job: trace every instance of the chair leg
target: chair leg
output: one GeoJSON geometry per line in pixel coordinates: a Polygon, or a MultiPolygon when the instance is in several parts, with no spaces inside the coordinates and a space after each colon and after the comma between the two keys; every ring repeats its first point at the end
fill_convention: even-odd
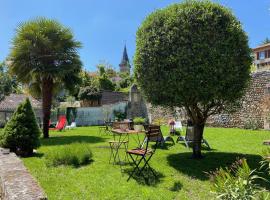
{"type": "Polygon", "coordinates": [[[210,148],[211,150],[209,143],[204,139],[202,139],[202,142],[205,143],[209,150],[210,148]]]}
{"type": "Polygon", "coordinates": [[[164,139],[165,143],[167,141],[172,141],[175,146],[175,143],[172,137],[170,136],[166,136],[164,139]]]}
{"type": "Polygon", "coordinates": [[[148,162],[149,162],[150,158],[147,160],[145,159],[146,164],[154,176],[157,177],[156,173],[154,172],[152,167],[150,166],[148,162]]]}
{"type": "Polygon", "coordinates": [[[189,145],[187,140],[185,138],[184,141],[187,148],[189,148],[189,145]]]}
{"type": "Polygon", "coordinates": [[[142,149],[144,145],[147,141],[148,140],[147,137],[145,137],[143,143],[142,142],[141,147],[142,149]]]}
{"type": "Polygon", "coordinates": [[[129,154],[132,160],[135,165],[135,167],[128,178],[127,181],[129,181],[132,176],[133,178],[133,174],[134,174],[136,170],[140,170],[139,167],[140,164],[143,159],[143,157],[140,159],[138,163],[135,161],[131,154],[129,154]]]}
{"type": "Polygon", "coordinates": [[[111,152],[110,156],[109,163],[111,163],[111,158],[115,156],[114,155],[112,144],[110,142],[110,148],[111,152]]]}
{"type": "Polygon", "coordinates": [[[145,163],[143,167],[140,169],[139,174],[140,176],[141,174],[141,173],[145,168],[147,165],[150,167],[148,163],[148,162],[151,158],[153,154],[152,153],[146,161],[145,157],[143,157],[145,163]]]}

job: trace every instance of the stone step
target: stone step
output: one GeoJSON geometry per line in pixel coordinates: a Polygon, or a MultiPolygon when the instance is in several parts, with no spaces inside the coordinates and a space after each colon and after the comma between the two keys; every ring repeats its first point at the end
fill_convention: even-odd
{"type": "Polygon", "coordinates": [[[8,153],[7,155],[1,147],[0,150],[0,191],[2,194],[0,199],[3,200],[48,200],[43,190],[38,183],[32,176],[26,168],[23,163],[14,153],[8,153]]]}

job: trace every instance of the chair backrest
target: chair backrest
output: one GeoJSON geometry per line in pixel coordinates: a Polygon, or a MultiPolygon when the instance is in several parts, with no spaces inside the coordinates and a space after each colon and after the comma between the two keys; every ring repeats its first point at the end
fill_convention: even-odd
{"type": "Polygon", "coordinates": [[[155,141],[162,142],[164,141],[164,138],[160,128],[160,126],[156,125],[148,125],[148,127],[144,130],[146,130],[146,134],[148,139],[148,141],[157,142],[155,141]]]}
{"type": "Polygon", "coordinates": [[[67,121],[66,116],[60,116],[57,124],[56,129],[62,130],[65,126],[67,121]]]}
{"type": "Polygon", "coordinates": [[[152,150],[154,153],[157,147],[157,144],[161,141],[160,137],[161,135],[163,140],[162,132],[161,134],[160,126],[152,125],[147,125],[149,126],[145,127],[147,140],[145,150],[146,148],[146,153],[149,146],[149,142],[155,142],[154,148],[152,148],[152,150]]]}
{"type": "Polygon", "coordinates": [[[183,128],[181,121],[176,121],[174,127],[175,129],[179,129],[182,130],[183,128]]]}

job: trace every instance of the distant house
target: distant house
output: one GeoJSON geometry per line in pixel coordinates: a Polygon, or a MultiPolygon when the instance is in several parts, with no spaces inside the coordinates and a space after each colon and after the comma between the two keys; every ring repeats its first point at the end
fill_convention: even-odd
{"type": "Polygon", "coordinates": [[[254,64],[256,67],[256,71],[266,71],[270,70],[270,43],[266,43],[268,44],[261,45],[253,49],[254,59],[254,64]]]}
{"type": "Polygon", "coordinates": [[[35,99],[32,97],[25,94],[12,94],[10,95],[5,97],[5,99],[0,102],[0,126],[2,126],[9,120],[11,116],[18,106],[21,103],[28,97],[32,105],[34,111],[36,115],[37,121],[39,123],[41,123],[43,114],[42,113],[42,104],[39,100],[35,99]]]}

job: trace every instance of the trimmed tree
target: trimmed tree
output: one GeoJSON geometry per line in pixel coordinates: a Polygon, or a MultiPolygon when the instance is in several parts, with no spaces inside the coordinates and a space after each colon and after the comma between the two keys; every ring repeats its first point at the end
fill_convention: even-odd
{"type": "Polygon", "coordinates": [[[185,107],[188,115],[194,124],[195,140],[193,147],[193,158],[201,158],[201,141],[205,124],[207,119],[210,115],[217,114],[225,110],[231,111],[239,102],[244,93],[244,89],[247,87],[250,76],[249,71],[251,63],[251,53],[248,43],[248,39],[242,28],[240,23],[230,10],[218,4],[207,1],[186,1],[179,4],[175,4],[163,9],[157,11],[148,16],[137,31],[136,50],[134,62],[135,66],[135,76],[140,87],[148,101],[155,105],[174,106],[185,107]]]}
{"type": "Polygon", "coordinates": [[[6,125],[3,131],[0,132],[0,146],[7,148],[14,152],[19,153],[22,155],[30,155],[33,153],[33,149],[39,147],[40,143],[39,138],[41,133],[37,123],[36,118],[34,113],[29,99],[28,98],[22,103],[21,103],[6,125]]]}
{"type": "Polygon", "coordinates": [[[17,33],[12,42],[11,52],[9,57],[10,65],[10,71],[17,76],[17,80],[28,86],[30,93],[36,97],[42,97],[43,116],[43,130],[44,138],[49,138],[49,122],[51,111],[52,100],[54,95],[60,90],[64,88],[68,89],[71,93],[71,94],[75,92],[76,86],[81,81],[80,74],[82,64],[79,57],[77,50],[81,47],[81,43],[75,40],[71,31],[71,30],[65,27],[57,21],[44,18],[38,18],[38,19],[20,24],[16,30],[17,33]]]}

